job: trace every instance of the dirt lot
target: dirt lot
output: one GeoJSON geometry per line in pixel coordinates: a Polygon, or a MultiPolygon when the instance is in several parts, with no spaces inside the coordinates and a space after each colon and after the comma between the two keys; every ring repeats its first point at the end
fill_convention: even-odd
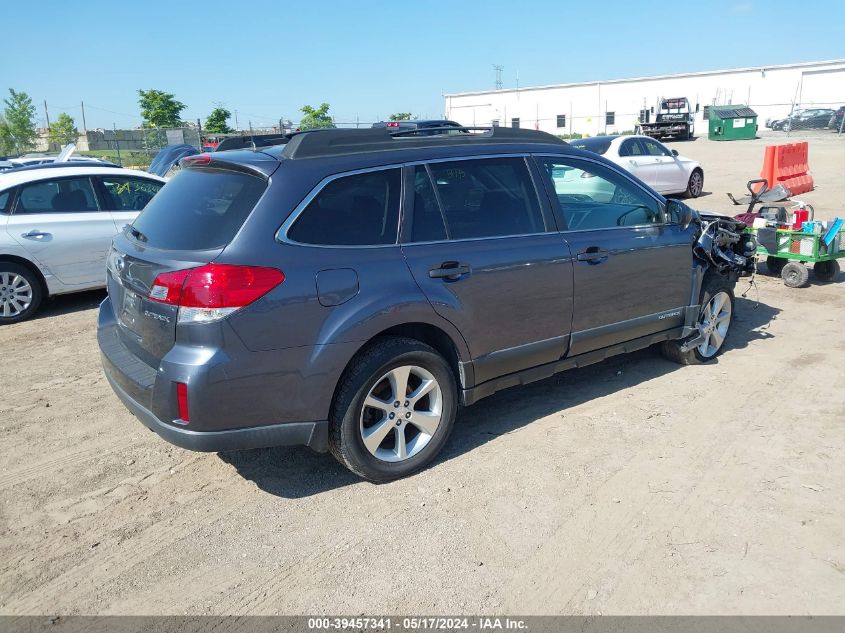
{"type": "MultiPolygon", "coordinates": [[[[94,333],[98,292],[53,301],[37,320],[0,329],[0,441],[0,614],[246,614],[303,613],[738,614],[845,614],[845,338],[845,274],[836,283],[792,290],[765,275],[739,305],[728,348],[718,362],[702,367],[678,367],[650,349],[499,394],[463,411],[445,454],[433,467],[412,478],[383,486],[359,482],[330,458],[302,449],[259,450],[232,454],[195,454],[170,446],[145,429],[117,402],[101,373],[94,333]]],[[[701,139],[673,146],[704,164],[706,196],[696,206],[734,212],[723,192],[740,192],[759,171],[765,140],[719,144],[701,139]]],[[[812,136],[810,158],[818,189],[804,197],[824,216],[845,215],[844,142],[827,133],[812,136]]]]}

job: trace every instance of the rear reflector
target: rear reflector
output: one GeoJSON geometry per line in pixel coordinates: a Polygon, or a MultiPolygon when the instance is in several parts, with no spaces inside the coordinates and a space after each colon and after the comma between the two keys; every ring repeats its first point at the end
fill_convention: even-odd
{"type": "Polygon", "coordinates": [[[177,400],[178,408],[179,419],[187,424],[190,420],[188,406],[188,400],[187,385],[184,383],[176,383],[177,400]]]}
{"type": "Polygon", "coordinates": [[[149,295],[150,300],[179,307],[178,322],[209,322],[224,318],[233,312],[252,303],[283,282],[285,277],[283,272],[274,268],[210,263],[197,268],[176,271],[160,274],[155,280],[149,295]]]}

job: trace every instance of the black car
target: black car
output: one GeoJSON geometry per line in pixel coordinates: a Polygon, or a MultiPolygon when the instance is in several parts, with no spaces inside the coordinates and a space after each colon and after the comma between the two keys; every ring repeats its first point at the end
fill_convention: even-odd
{"type": "Polygon", "coordinates": [[[815,129],[827,128],[831,117],[835,112],[831,109],[805,109],[794,111],[791,115],[782,119],[771,120],[770,126],[772,130],[781,130],[788,133],[790,130],[815,129]]]}
{"type": "Polygon", "coordinates": [[[838,132],[843,129],[843,118],[845,118],[845,106],[841,106],[836,110],[830,118],[828,123],[828,127],[838,132]]]}
{"type": "Polygon", "coordinates": [[[164,147],[156,154],[147,170],[148,172],[161,177],[167,176],[169,171],[176,166],[181,159],[190,156],[200,154],[199,150],[195,147],[189,144],[177,144],[164,147]]]}
{"type": "Polygon", "coordinates": [[[754,239],[741,234],[745,225],[731,218],[698,215],[682,202],[663,198],[631,174],[597,154],[576,149],[544,132],[497,127],[480,133],[392,134],[383,129],[333,129],[294,134],[274,146],[192,156],[131,225],[115,237],[108,259],[108,295],[99,310],[98,340],[106,376],[117,395],[142,423],[171,443],[194,450],[212,451],[300,444],[332,454],[352,471],[371,481],[388,481],[417,471],[432,461],[446,444],[460,408],[501,390],[659,343],[668,357],[684,365],[708,362],[721,352],[732,321],[735,283],[740,275],[753,270],[754,239]]]}
{"type": "Polygon", "coordinates": [[[465,127],[458,123],[450,120],[403,120],[399,121],[385,121],[374,123],[372,128],[385,128],[391,132],[410,132],[414,131],[418,135],[463,134],[468,132],[465,127]]]}

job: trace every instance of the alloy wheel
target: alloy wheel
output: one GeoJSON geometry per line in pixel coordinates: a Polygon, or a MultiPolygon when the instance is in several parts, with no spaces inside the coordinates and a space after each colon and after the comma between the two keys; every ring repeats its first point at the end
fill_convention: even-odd
{"type": "Polygon", "coordinates": [[[703,187],[703,180],[702,176],[699,171],[694,171],[691,176],[689,186],[692,197],[697,197],[701,194],[703,187]]]}
{"type": "Polygon", "coordinates": [[[414,457],[429,443],[441,423],[443,398],[440,386],[431,372],[419,366],[405,365],[390,370],[375,382],[364,400],[359,422],[361,438],[366,449],[378,459],[388,462],[400,462],[414,457]]]}
{"type": "Polygon", "coordinates": [[[31,305],[33,297],[33,289],[29,282],[22,276],[16,273],[8,272],[0,272],[0,317],[5,317],[9,318],[18,316],[27,309],[31,305]]]}
{"type": "Polygon", "coordinates": [[[700,355],[705,358],[710,358],[716,355],[723,343],[729,329],[732,313],[730,296],[724,290],[714,295],[702,310],[699,325],[699,329],[705,334],[705,339],[697,348],[700,355]]]}

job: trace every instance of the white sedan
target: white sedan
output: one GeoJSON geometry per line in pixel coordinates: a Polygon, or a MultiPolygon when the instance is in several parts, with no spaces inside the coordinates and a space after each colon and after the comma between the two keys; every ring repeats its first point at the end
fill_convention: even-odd
{"type": "Polygon", "coordinates": [[[92,162],[67,162],[17,169],[0,174],[0,325],[23,320],[33,315],[43,297],[105,286],[105,259],[113,236],[133,220],[165,183],[165,179],[143,172],[105,166],[92,162]]]}
{"type": "Polygon", "coordinates": [[[630,135],[611,135],[568,141],[573,147],[599,154],[630,172],[658,192],[665,195],[680,194],[696,199],[703,191],[704,173],[699,163],[679,155],[677,150],[671,150],[658,141],[648,136],[630,135]]]}

